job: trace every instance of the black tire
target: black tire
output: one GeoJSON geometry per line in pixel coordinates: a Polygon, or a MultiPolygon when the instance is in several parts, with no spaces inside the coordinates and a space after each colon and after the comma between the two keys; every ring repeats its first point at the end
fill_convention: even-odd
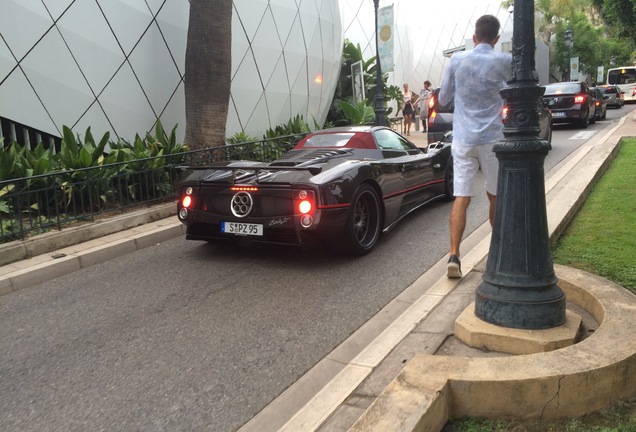
{"type": "Polygon", "coordinates": [[[361,256],[371,251],[377,242],[381,234],[381,216],[380,201],[374,189],[369,184],[361,184],[354,194],[347,218],[344,238],[341,243],[343,251],[350,254],[361,256]]]}
{"type": "Polygon", "coordinates": [[[448,161],[445,173],[444,192],[444,201],[452,201],[455,199],[454,192],[454,174],[453,159],[451,156],[448,161]]]}
{"type": "Polygon", "coordinates": [[[581,119],[578,121],[578,125],[580,128],[585,129],[588,127],[589,121],[586,115],[585,117],[581,119]]]}
{"type": "Polygon", "coordinates": [[[595,124],[596,122],[596,114],[595,114],[589,119],[589,123],[591,124],[595,124]]]}

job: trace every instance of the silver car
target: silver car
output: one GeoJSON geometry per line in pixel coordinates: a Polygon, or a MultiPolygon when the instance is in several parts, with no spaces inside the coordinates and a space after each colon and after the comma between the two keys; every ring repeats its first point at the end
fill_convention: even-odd
{"type": "Polygon", "coordinates": [[[624,104],[624,98],[623,93],[618,86],[614,85],[600,85],[596,87],[602,91],[605,97],[607,95],[607,106],[610,107],[621,108],[624,104]]]}

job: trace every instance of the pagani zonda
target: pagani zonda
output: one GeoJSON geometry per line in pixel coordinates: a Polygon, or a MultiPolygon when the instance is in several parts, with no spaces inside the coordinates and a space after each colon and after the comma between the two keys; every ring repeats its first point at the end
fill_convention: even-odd
{"type": "Polygon", "coordinates": [[[189,174],[179,187],[178,217],[187,227],[186,239],[206,241],[249,239],[260,242],[309,246],[326,246],[357,255],[365,254],[373,248],[382,232],[386,232],[408,213],[434,199],[453,199],[453,175],[450,145],[444,142],[431,152],[420,149],[401,135],[386,127],[359,126],[320,130],[307,136],[279,159],[270,163],[243,161],[222,162],[206,166],[186,167],[189,174]]]}

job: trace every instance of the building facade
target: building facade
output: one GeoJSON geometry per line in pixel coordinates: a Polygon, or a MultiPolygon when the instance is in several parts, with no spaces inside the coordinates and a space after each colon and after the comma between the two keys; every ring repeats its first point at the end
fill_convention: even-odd
{"type": "MultiPolygon", "coordinates": [[[[189,7],[189,0],[0,0],[0,114],[3,136],[13,138],[25,127],[35,130],[42,136],[61,136],[63,124],[82,135],[89,126],[95,137],[109,131],[112,139],[131,139],[152,130],[158,118],[168,130],[177,125],[178,140],[182,140],[185,133],[184,69],[189,7]]],[[[323,123],[331,103],[340,70],[342,46],[345,37],[362,47],[366,59],[375,54],[374,9],[372,0],[234,0],[232,23],[232,85],[228,109],[227,136],[240,132],[259,138],[266,129],[284,123],[300,113],[310,125],[323,123]]],[[[390,73],[389,83],[399,86],[406,81],[416,93],[427,78],[438,87],[446,59],[442,51],[461,45],[472,34],[474,21],[485,12],[497,15],[504,26],[513,20],[497,1],[448,0],[439,5],[414,0],[382,1],[379,7],[394,4],[394,71],[390,73]]]]}

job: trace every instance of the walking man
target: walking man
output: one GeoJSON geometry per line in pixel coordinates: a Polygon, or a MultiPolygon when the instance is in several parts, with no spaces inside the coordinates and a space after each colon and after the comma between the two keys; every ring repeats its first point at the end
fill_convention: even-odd
{"type": "Polygon", "coordinates": [[[503,138],[502,113],[504,102],[499,92],[510,78],[512,55],[494,51],[494,47],[499,39],[500,24],[496,17],[489,15],[484,15],[477,20],[473,37],[476,46],[472,51],[459,52],[451,57],[449,66],[445,70],[439,96],[440,104],[446,105],[454,98],[455,106],[453,124],[452,150],[454,174],[454,194],[456,198],[453,204],[450,217],[450,257],[447,267],[447,277],[452,278],[461,278],[460,245],[466,225],[467,210],[476,188],[475,181],[477,171],[481,168],[485,178],[485,188],[489,203],[489,221],[493,224],[496,200],[498,168],[498,161],[492,147],[503,138]]]}

